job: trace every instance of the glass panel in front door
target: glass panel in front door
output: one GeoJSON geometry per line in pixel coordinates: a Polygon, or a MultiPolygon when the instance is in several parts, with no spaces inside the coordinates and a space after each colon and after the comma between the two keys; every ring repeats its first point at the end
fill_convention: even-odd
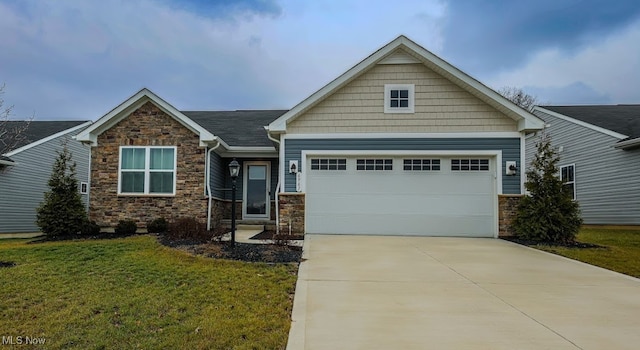
{"type": "Polygon", "coordinates": [[[247,191],[246,200],[247,198],[246,209],[246,213],[250,215],[266,215],[267,206],[267,173],[266,175],[267,165],[249,165],[248,168],[247,191]]]}

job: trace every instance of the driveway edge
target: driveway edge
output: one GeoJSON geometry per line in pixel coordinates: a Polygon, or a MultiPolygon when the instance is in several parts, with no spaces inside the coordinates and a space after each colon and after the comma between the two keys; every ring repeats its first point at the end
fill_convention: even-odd
{"type": "Polygon", "coordinates": [[[298,278],[296,284],[296,289],[294,294],[294,298],[291,319],[291,325],[286,349],[291,350],[304,349],[305,345],[306,315],[307,306],[308,278],[308,265],[307,261],[311,243],[310,235],[305,235],[302,256],[298,271],[298,278]]]}

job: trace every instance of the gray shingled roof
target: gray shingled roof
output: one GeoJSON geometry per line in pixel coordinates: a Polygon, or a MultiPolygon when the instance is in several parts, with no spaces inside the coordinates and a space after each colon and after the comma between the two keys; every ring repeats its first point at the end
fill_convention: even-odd
{"type": "Polygon", "coordinates": [[[640,105],[584,105],[582,106],[541,106],[541,107],[570,117],[575,119],[626,135],[631,139],[640,137],[640,105]]]}
{"type": "Polygon", "coordinates": [[[0,137],[0,144],[3,144],[12,133],[16,130],[22,129],[27,123],[29,123],[28,127],[24,132],[24,137],[20,138],[19,142],[8,150],[9,151],[22,147],[26,145],[40,140],[57,133],[74,127],[87,122],[88,121],[80,121],[76,120],[74,121],[30,121],[32,122],[22,121],[7,121],[5,125],[5,130],[7,133],[0,137]]]}
{"type": "Polygon", "coordinates": [[[286,112],[288,110],[237,110],[235,111],[182,111],[182,113],[215,135],[220,137],[230,146],[263,146],[261,147],[273,146],[273,142],[268,139],[264,126],[266,126],[286,112]]]}

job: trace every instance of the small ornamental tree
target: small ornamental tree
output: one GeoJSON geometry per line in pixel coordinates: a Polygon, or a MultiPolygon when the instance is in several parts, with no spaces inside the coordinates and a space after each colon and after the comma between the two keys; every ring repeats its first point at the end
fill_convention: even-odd
{"type": "Polygon", "coordinates": [[[72,234],[78,234],[81,230],[84,223],[88,220],[84,205],[78,190],[78,182],[76,178],[76,164],[72,160],[72,155],[65,142],[54,164],[52,173],[48,183],[50,190],[44,194],[44,200],[37,210],[37,224],[43,233],[53,237],[72,234]]]}
{"type": "Polygon", "coordinates": [[[523,197],[518,206],[516,218],[513,223],[516,236],[522,239],[564,244],[575,242],[575,237],[582,223],[578,203],[572,199],[572,194],[559,178],[557,164],[560,158],[552,147],[550,137],[543,134],[536,146],[537,151],[530,168],[526,171],[527,179],[525,187],[529,193],[523,197]]]}

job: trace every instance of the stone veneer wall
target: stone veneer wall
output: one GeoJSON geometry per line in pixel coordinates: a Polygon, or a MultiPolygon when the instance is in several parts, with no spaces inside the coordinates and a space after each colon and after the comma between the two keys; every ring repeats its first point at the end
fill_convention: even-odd
{"type": "Polygon", "coordinates": [[[505,237],[514,236],[515,234],[511,224],[513,220],[517,214],[517,207],[523,195],[498,195],[499,227],[499,231],[498,233],[499,237],[505,237]]]}
{"type": "Polygon", "coordinates": [[[280,233],[288,234],[290,225],[291,225],[291,234],[305,234],[305,195],[302,193],[281,193],[279,196],[279,221],[280,233]]]}
{"type": "Polygon", "coordinates": [[[108,130],[98,136],[97,146],[92,148],[91,175],[90,218],[103,227],[113,227],[121,220],[130,219],[136,221],[139,228],[146,227],[147,222],[161,216],[169,220],[179,217],[193,217],[205,222],[207,218],[207,200],[204,194],[205,149],[199,147],[199,136],[159,109],[152,102],[147,102],[108,130]],[[175,196],[117,195],[118,181],[119,146],[177,146],[177,159],[176,192],[175,196]]]}

